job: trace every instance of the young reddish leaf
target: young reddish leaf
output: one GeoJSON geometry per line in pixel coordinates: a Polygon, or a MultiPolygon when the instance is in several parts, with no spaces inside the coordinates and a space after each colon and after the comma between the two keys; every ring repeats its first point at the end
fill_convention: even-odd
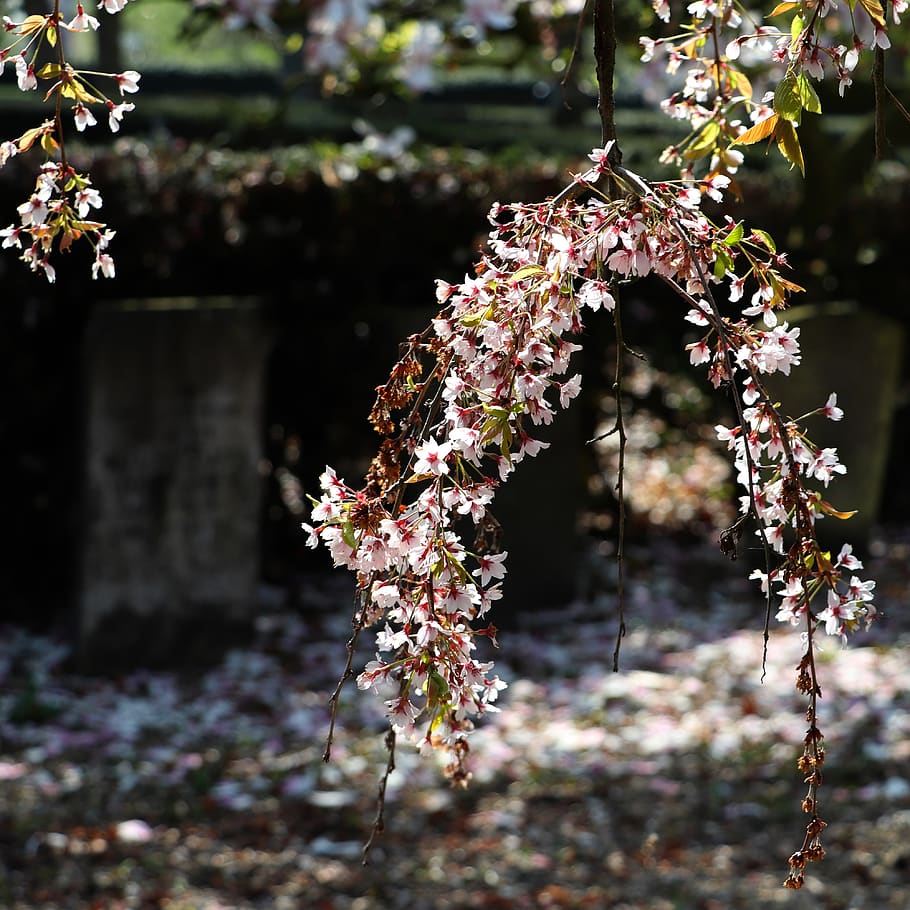
{"type": "MultiPolygon", "coordinates": [[[[783,278],[778,275],[776,279],[779,284],[787,290],[794,293],[805,292],[805,288],[795,283],[783,278]]],[[[756,231],[755,233],[760,233],[756,231]]]]}
{"type": "Polygon", "coordinates": [[[886,22],[880,0],[858,0],[874,23],[881,28],[886,28],[886,22]]]}
{"type": "Polygon", "coordinates": [[[48,124],[44,124],[40,127],[28,130],[18,139],[17,144],[19,153],[23,153],[32,147],[36,140],[47,132],[48,128],[48,124]]]}
{"type": "Polygon", "coordinates": [[[736,69],[729,71],[729,81],[734,91],[750,101],[754,93],[752,85],[746,74],[736,69]]]}
{"type": "Polygon", "coordinates": [[[14,32],[21,35],[28,35],[36,33],[45,27],[47,19],[45,15],[29,15],[14,32]]]}
{"type": "Polygon", "coordinates": [[[704,39],[700,35],[679,45],[679,50],[683,52],[686,56],[692,59],[696,59],[698,50],[704,43],[704,39]]]}
{"type": "Polygon", "coordinates": [[[754,125],[735,139],[732,144],[753,144],[774,135],[779,116],[775,113],[754,125]]]}
{"type": "Polygon", "coordinates": [[[820,507],[825,514],[842,520],[846,520],[857,514],[857,510],[845,511],[840,511],[836,509],[828,502],[824,500],[821,500],[820,507]]]}
{"type": "Polygon", "coordinates": [[[778,4],[767,16],[767,18],[771,18],[777,16],[799,7],[799,3],[792,0],[787,0],[778,4]]]}

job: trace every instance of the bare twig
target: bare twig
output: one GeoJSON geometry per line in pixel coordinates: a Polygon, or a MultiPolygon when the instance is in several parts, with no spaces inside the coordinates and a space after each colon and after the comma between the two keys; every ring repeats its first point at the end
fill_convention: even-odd
{"type": "MultiPolygon", "coordinates": [[[[601,124],[601,145],[605,148],[609,143],[613,143],[609,156],[612,171],[621,170],[622,155],[617,143],[614,84],[616,51],[616,27],[613,0],[595,0],[593,21],[594,29],[594,52],[598,85],[598,108],[601,124]]],[[[626,349],[623,336],[619,293],[615,293],[614,321],[616,342],[616,366],[613,386],[616,400],[616,418],[613,430],[619,435],[619,459],[616,489],[618,504],[618,536],[616,556],[617,576],[618,625],[613,655],[613,670],[618,673],[621,644],[626,633],[624,577],[625,503],[625,452],[627,440],[624,426],[622,401],[624,360],[626,349]]],[[[609,186],[609,197],[614,200],[621,189],[611,172],[609,186]]]]}
{"type": "Polygon", "coordinates": [[[561,88],[563,89],[564,103],[568,107],[565,97],[565,90],[567,87],[569,79],[573,71],[576,58],[579,54],[588,5],[588,0],[586,0],[578,15],[574,40],[572,50],[565,73],[560,83],[561,88]]]}
{"type": "Polygon", "coordinates": [[[885,92],[906,120],[910,123],[910,114],[899,99],[887,85],[885,85],[885,92]]]}
{"type": "Polygon", "coordinates": [[[618,503],[618,536],[616,557],[617,573],[618,629],[613,654],[613,671],[618,672],[621,643],[626,634],[624,584],[624,550],[626,513],[625,500],[625,454],[627,439],[624,424],[623,402],[622,397],[623,389],[625,346],[623,335],[620,296],[614,288],[614,320],[616,343],[616,366],[613,386],[616,400],[616,419],[614,427],[617,433],[619,444],[618,478],[615,486],[618,503]]]}
{"type": "Polygon", "coordinates": [[[884,50],[876,45],[874,52],[874,58],[872,72],[872,78],[874,98],[874,131],[875,159],[879,161],[884,159],[889,142],[887,137],[885,117],[885,100],[888,90],[885,82],[884,65],[884,50]]]}
{"type": "Polygon", "coordinates": [[[368,604],[366,592],[358,591],[355,597],[360,598],[352,621],[353,633],[346,645],[346,664],[330,700],[331,711],[329,725],[323,757],[323,762],[330,762],[340,696],[345,684],[353,675],[352,665],[357,642],[365,624],[365,617],[368,604]]]}
{"type": "Polygon", "coordinates": [[[367,865],[369,861],[369,855],[375,840],[384,830],[384,814],[388,779],[396,767],[395,762],[396,731],[390,726],[385,737],[385,743],[388,755],[386,768],[378,784],[377,801],[377,810],[370,836],[363,848],[362,855],[362,864],[367,865]]]}

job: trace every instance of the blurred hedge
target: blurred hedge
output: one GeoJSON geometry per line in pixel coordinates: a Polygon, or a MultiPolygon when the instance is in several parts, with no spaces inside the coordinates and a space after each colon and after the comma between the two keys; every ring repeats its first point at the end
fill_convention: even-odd
{"type": "MultiPolygon", "coordinates": [[[[486,152],[415,144],[391,158],[380,144],[354,140],[285,145],[264,128],[253,148],[233,149],[225,137],[202,141],[120,138],[104,149],[74,148],[71,155],[104,194],[104,217],[119,231],[112,247],[118,269],[116,279],[91,281],[89,252],[80,249],[62,258],[55,286],[28,272],[8,249],[0,259],[3,298],[0,354],[6,367],[0,431],[0,473],[9,520],[21,533],[2,555],[11,588],[9,616],[32,609],[28,604],[59,602],[75,576],[73,549],[79,527],[80,335],[93,303],[101,299],[215,295],[262,296],[277,340],[269,371],[268,431],[275,461],[288,433],[306,433],[309,442],[300,468],[307,481],[331,448],[343,451],[352,463],[369,432],[362,416],[395,351],[394,338],[419,328],[434,308],[433,278],[459,279],[469,270],[488,229],[484,217],[492,200],[541,200],[554,193],[585,160],[582,153],[573,161],[506,145],[486,152]],[[395,308],[414,311],[402,321],[391,313],[395,308]]],[[[910,278],[905,267],[906,215],[910,208],[910,176],[899,161],[872,166],[862,129],[807,137],[808,181],[771,166],[753,174],[743,186],[745,200],[733,215],[771,231],[794,265],[794,279],[807,287],[806,300],[853,299],[910,325],[910,278]]],[[[657,355],[679,351],[684,324],[661,318],[660,289],[646,283],[633,288],[627,335],[657,355]]],[[[33,180],[32,161],[16,158],[0,172],[0,210],[10,222],[33,180]]],[[[910,499],[905,481],[889,499],[887,518],[905,517],[910,499]]],[[[900,419],[895,453],[907,444],[906,419],[900,419]]],[[[844,357],[862,356],[844,338],[844,357]]]]}

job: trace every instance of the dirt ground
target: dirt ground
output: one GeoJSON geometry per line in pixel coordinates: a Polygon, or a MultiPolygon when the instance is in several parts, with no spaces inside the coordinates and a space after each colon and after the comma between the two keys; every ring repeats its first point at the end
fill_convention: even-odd
{"type": "Polygon", "coordinates": [[[436,762],[399,743],[386,806],[386,827],[364,867],[360,853],[372,826],[377,781],[385,764],[381,702],[351,686],[345,697],[331,763],[321,762],[333,678],[342,665],[348,597],[338,580],[308,584],[304,612],[264,606],[256,641],[212,668],[96,679],[72,674],[60,643],[6,627],[0,646],[0,907],[12,910],[350,910],[535,908],[652,908],[656,910],[755,910],[768,907],[897,910],[910,908],[910,533],[890,531],[876,543],[863,575],[877,578],[881,624],[846,647],[828,638],[819,657],[823,692],[821,722],[829,754],[819,813],[828,821],[825,861],[811,867],[801,892],[782,889],[788,857],[803,842],[802,781],[795,767],[805,726],[804,706],[793,685],[800,636],[788,627],[775,627],[762,683],[762,604],[718,557],[676,545],[631,557],[626,639],[619,673],[610,672],[616,627],[615,599],[607,592],[556,611],[525,616],[500,635],[499,672],[509,681],[500,712],[485,719],[472,740],[473,781],[467,790],[449,789],[436,762]]]}

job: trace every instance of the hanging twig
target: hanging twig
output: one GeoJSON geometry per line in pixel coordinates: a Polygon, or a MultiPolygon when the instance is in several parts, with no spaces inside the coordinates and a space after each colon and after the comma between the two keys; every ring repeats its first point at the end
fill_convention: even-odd
{"type": "MultiPolygon", "coordinates": [[[[598,108],[601,124],[601,143],[604,148],[613,143],[608,156],[612,167],[619,168],[622,158],[617,141],[614,86],[616,47],[616,33],[613,0],[594,0],[594,52],[598,85],[598,108]]],[[[624,358],[626,351],[622,328],[620,300],[618,293],[614,293],[614,320],[616,344],[616,364],[613,388],[616,401],[616,417],[614,426],[608,435],[616,432],[619,443],[618,477],[615,488],[618,502],[618,535],[616,555],[617,574],[618,628],[613,654],[613,670],[618,673],[621,644],[626,632],[625,615],[624,564],[625,519],[625,452],[627,437],[624,426],[623,399],[624,358]]],[[[608,192],[611,199],[615,198],[621,189],[611,175],[608,192]]]]}
{"type": "Polygon", "coordinates": [[[875,46],[872,73],[872,78],[874,101],[874,134],[875,158],[878,162],[884,159],[889,142],[887,137],[885,117],[885,101],[888,91],[885,81],[884,66],[885,52],[881,47],[875,46]]]}
{"type": "Polygon", "coordinates": [[[367,865],[372,847],[375,840],[384,830],[384,815],[387,783],[391,774],[395,769],[396,731],[390,726],[385,737],[385,743],[388,754],[387,765],[378,785],[377,800],[377,810],[370,836],[363,848],[362,855],[362,864],[367,865]]]}
{"type": "Polygon", "coordinates": [[[365,625],[365,617],[368,604],[366,593],[358,590],[355,596],[359,601],[352,620],[353,632],[346,645],[346,664],[330,700],[330,720],[323,757],[325,764],[330,761],[340,697],[342,691],[345,684],[353,675],[352,665],[358,639],[365,625]]]}
{"type": "Polygon", "coordinates": [[[569,79],[574,69],[576,59],[580,51],[581,43],[588,5],[588,0],[586,0],[578,15],[575,36],[571,53],[564,75],[560,83],[563,93],[563,98],[564,104],[568,107],[565,97],[565,91],[568,85],[569,79]]]}
{"type": "Polygon", "coordinates": [[[616,399],[616,417],[615,428],[619,444],[618,478],[615,486],[618,503],[618,536],[616,556],[617,576],[618,626],[613,655],[613,671],[618,673],[621,644],[626,632],[625,618],[624,563],[624,550],[626,513],[624,481],[625,473],[625,455],[627,436],[625,431],[622,393],[623,389],[625,347],[623,336],[620,298],[618,293],[614,293],[615,306],[613,315],[616,341],[616,363],[614,381],[614,391],[616,399]]]}

